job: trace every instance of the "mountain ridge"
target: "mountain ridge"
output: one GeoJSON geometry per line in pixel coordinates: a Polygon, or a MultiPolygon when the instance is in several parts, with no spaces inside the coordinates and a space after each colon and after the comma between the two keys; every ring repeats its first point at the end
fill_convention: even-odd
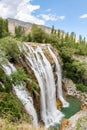
{"type": "MultiPolygon", "coordinates": [[[[6,19],[8,20],[8,29],[10,33],[14,34],[15,32],[15,27],[22,26],[23,27],[26,34],[30,32],[31,32],[31,28],[34,23],[26,22],[16,19],[10,18],[6,19]]],[[[43,29],[46,33],[50,33],[51,32],[51,28],[43,25],[36,25],[43,29]]]]}

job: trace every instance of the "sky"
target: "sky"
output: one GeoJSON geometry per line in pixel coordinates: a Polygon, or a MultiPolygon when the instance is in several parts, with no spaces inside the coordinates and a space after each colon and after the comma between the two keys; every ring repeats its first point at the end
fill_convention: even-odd
{"type": "Polygon", "coordinates": [[[56,29],[65,30],[63,31],[68,32],[70,32],[68,33],[75,32],[77,36],[77,38],[80,34],[87,39],[87,0],[0,0],[0,17],[7,18],[12,18],[20,20],[27,22],[35,23],[41,25],[46,25],[44,26],[52,27],[53,24],[55,28],[56,29]]]}

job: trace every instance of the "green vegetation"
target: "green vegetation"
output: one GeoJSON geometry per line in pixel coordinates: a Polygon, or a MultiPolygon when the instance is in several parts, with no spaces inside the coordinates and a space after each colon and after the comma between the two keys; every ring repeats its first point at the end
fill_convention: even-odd
{"type": "Polygon", "coordinates": [[[83,92],[87,92],[87,86],[84,85],[80,83],[78,84],[76,84],[77,89],[83,92]]]}
{"type": "Polygon", "coordinates": [[[24,120],[28,121],[29,119],[29,118],[25,112],[21,103],[15,96],[12,95],[14,94],[8,93],[0,93],[0,116],[6,118],[10,121],[15,122],[19,120],[24,120]],[[25,117],[26,115],[26,119],[25,117]]]}
{"type": "Polygon", "coordinates": [[[20,121],[24,121],[22,120],[29,121],[29,114],[28,116],[23,108],[23,106],[19,100],[19,98],[18,100],[14,94],[13,96],[12,89],[12,84],[16,85],[21,83],[23,81],[27,83],[27,85],[31,84],[30,88],[32,93],[35,93],[33,94],[38,95],[37,90],[37,86],[35,82],[29,83],[33,80],[30,81],[29,77],[26,73],[22,67],[17,67],[17,71],[12,73],[10,76],[6,75],[3,70],[1,66],[0,69],[0,76],[1,74],[0,79],[0,116],[3,118],[8,118],[6,119],[13,122],[20,121]]]}
{"type": "Polygon", "coordinates": [[[8,21],[3,19],[0,17],[0,38],[4,37],[8,35],[9,35],[8,28],[8,21]]]}
{"type": "Polygon", "coordinates": [[[24,34],[24,28],[20,26],[16,27],[15,28],[15,36],[18,38],[22,37],[24,34]]]}
{"type": "MultiPolygon", "coordinates": [[[[12,93],[12,84],[20,84],[21,80],[22,81],[26,82],[27,86],[27,87],[33,95],[38,96],[39,96],[38,92],[39,92],[37,83],[33,81],[32,82],[31,76],[28,75],[24,68],[21,68],[19,62],[19,56],[21,56],[21,54],[18,47],[19,42],[25,41],[29,42],[44,43],[49,43],[58,50],[60,56],[63,64],[62,69],[63,67],[63,76],[72,79],[73,81],[76,85],[78,90],[79,90],[83,92],[87,92],[87,64],[83,62],[78,61],[74,59],[73,55],[78,56],[87,56],[87,44],[84,37],[83,39],[81,35],[80,34],[78,41],[76,41],[76,35],[74,32],[70,33],[70,34],[60,30],[55,30],[54,26],[53,26],[50,34],[48,34],[42,29],[38,26],[34,24],[32,26],[31,31],[29,34],[25,34],[24,29],[24,28],[20,26],[15,28],[15,33],[16,34],[12,35],[8,32],[8,21],[1,18],[0,19],[0,116],[4,117],[4,116],[10,120],[13,121],[20,119],[22,119],[24,115],[23,114],[24,112],[23,107],[24,106],[20,105],[19,100],[14,97],[12,93]],[[12,62],[15,66],[20,66],[15,68],[17,68],[17,72],[12,73],[11,76],[7,76],[4,72],[1,65],[1,64],[5,62],[8,61],[12,62]]],[[[26,115],[25,118],[28,116],[25,114],[26,115]]]]}
{"type": "Polygon", "coordinates": [[[31,37],[33,42],[42,43],[44,43],[46,38],[46,33],[39,27],[37,25],[33,24],[32,26],[31,33],[31,37]]]}
{"type": "Polygon", "coordinates": [[[87,91],[87,64],[83,62],[78,60],[78,61],[73,58],[73,55],[78,56],[76,57],[81,56],[87,56],[87,44],[84,37],[83,39],[81,35],[80,34],[78,42],[76,42],[76,35],[73,31],[71,34],[67,33],[66,34],[62,31],[59,30],[55,32],[55,30],[53,26],[51,33],[52,39],[51,41],[54,43],[49,42],[57,49],[58,49],[61,59],[63,63],[63,67],[62,65],[63,71],[63,76],[67,77],[72,79],[75,84],[76,84],[77,88],[78,89],[83,92],[87,91]]]}
{"type": "Polygon", "coordinates": [[[84,116],[84,117],[79,118],[77,122],[76,129],[77,130],[84,130],[82,129],[86,130],[87,128],[87,117],[84,116]]]}
{"type": "Polygon", "coordinates": [[[27,81],[28,77],[28,75],[27,75],[22,67],[17,67],[17,71],[12,73],[11,76],[10,76],[12,80],[11,79],[11,83],[16,85],[21,83],[21,81],[27,81]]]}
{"type": "Polygon", "coordinates": [[[10,61],[14,62],[14,63],[18,61],[19,54],[20,54],[17,43],[19,42],[13,38],[9,37],[5,37],[5,38],[0,39],[0,53],[1,51],[0,55],[0,59],[4,60],[1,58],[6,58],[10,61]]]}
{"type": "Polygon", "coordinates": [[[1,66],[0,67],[0,92],[5,92],[9,93],[10,92],[12,88],[11,89],[11,84],[10,77],[5,74],[1,66]]]}

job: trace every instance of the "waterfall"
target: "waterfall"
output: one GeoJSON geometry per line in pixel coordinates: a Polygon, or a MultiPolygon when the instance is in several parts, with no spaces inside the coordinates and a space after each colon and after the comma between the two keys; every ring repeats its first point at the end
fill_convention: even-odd
{"type": "MultiPolygon", "coordinates": [[[[36,112],[34,107],[32,98],[29,93],[24,84],[24,83],[21,82],[20,85],[14,85],[13,83],[12,87],[20,101],[21,101],[25,108],[25,109],[29,115],[31,115],[33,119],[33,123],[36,127],[38,125],[38,121],[36,112]]],[[[15,67],[10,63],[8,61],[8,64],[4,65],[2,65],[3,69],[8,76],[10,76],[12,72],[16,72],[17,71],[15,67]]]]}
{"type": "MultiPolygon", "coordinates": [[[[56,123],[60,124],[62,119],[64,116],[64,114],[60,111],[57,109],[56,100],[56,90],[57,92],[57,96],[61,101],[63,105],[63,107],[68,107],[69,105],[65,100],[63,96],[62,89],[62,81],[61,68],[59,62],[57,58],[53,52],[50,48],[49,46],[48,49],[54,61],[56,66],[57,82],[57,90],[56,87],[53,71],[51,64],[47,58],[46,57],[43,50],[42,50],[40,46],[34,47],[33,47],[26,43],[23,43],[21,47],[19,44],[19,50],[24,53],[22,53],[24,57],[24,59],[22,60],[26,61],[27,64],[26,65],[30,67],[34,74],[37,80],[40,90],[40,111],[41,119],[46,127],[48,128],[48,127],[56,124],[56,123]]],[[[24,82],[21,81],[19,85],[12,84],[12,87],[20,101],[21,101],[25,108],[25,109],[29,115],[31,115],[33,119],[33,123],[36,127],[38,125],[38,121],[36,111],[33,104],[33,100],[28,91],[24,83],[24,82]]],[[[9,76],[14,72],[17,72],[16,68],[12,64],[8,62],[7,64],[3,64],[2,67],[5,73],[9,76]]]]}
{"type": "Polygon", "coordinates": [[[63,106],[64,107],[68,107],[69,105],[69,103],[65,101],[64,97],[63,99],[62,86],[62,77],[61,68],[59,62],[57,58],[53,52],[50,48],[49,46],[48,49],[51,55],[52,56],[56,66],[56,69],[57,79],[58,77],[57,82],[57,98],[58,96],[61,101],[63,106]]]}
{"type": "Polygon", "coordinates": [[[38,47],[35,49],[34,49],[26,43],[23,43],[23,48],[22,48],[24,51],[25,58],[28,62],[29,65],[33,71],[37,79],[40,89],[40,101],[41,107],[40,105],[41,109],[40,107],[41,114],[41,118],[47,128],[48,127],[51,125],[54,125],[56,123],[60,123],[61,120],[64,115],[58,110],[57,111],[56,100],[56,90],[54,77],[51,65],[44,54],[41,48],[39,47],[38,47]]]}

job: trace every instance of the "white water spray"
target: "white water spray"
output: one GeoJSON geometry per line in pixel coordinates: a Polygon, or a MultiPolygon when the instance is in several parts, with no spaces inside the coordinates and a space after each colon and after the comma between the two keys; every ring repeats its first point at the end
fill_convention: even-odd
{"type": "MultiPolygon", "coordinates": [[[[20,85],[13,85],[15,84],[12,85],[13,89],[15,92],[17,96],[24,106],[26,111],[27,111],[28,114],[32,116],[33,120],[33,123],[36,127],[38,125],[38,121],[37,116],[35,109],[33,105],[33,101],[31,96],[30,96],[28,91],[23,83],[21,81],[20,85]]],[[[16,72],[17,71],[15,67],[10,63],[8,61],[8,64],[4,65],[2,65],[3,68],[5,72],[8,76],[10,76],[12,72],[16,72]]]]}

